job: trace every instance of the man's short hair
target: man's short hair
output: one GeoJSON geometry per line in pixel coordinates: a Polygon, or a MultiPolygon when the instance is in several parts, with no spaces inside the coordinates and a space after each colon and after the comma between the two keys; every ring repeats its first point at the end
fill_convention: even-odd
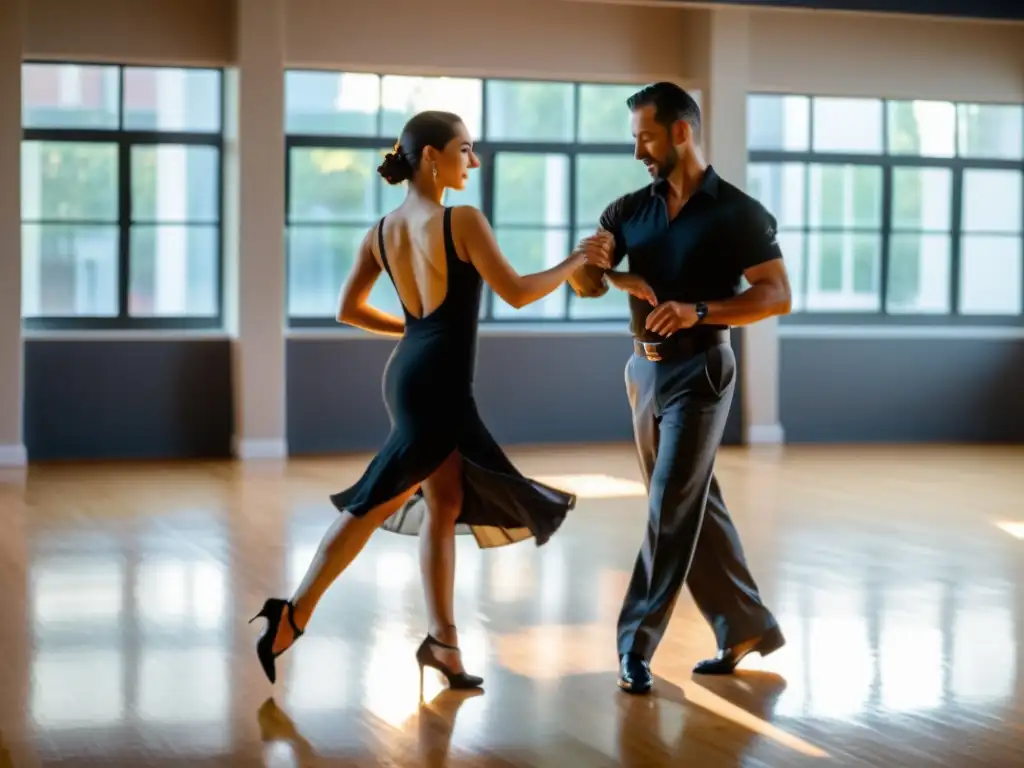
{"type": "Polygon", "coordinates": [[[692,96],[679,86],[669,82],[658,82],[646,86],[629,97],[626,103],[631,111],[653,105],[655,109],[655,121],[669,129],[677,120],[682,120],[689,124],[696,140],[700,142],[701,132],[701,121],[700,108],[692,96]]]}

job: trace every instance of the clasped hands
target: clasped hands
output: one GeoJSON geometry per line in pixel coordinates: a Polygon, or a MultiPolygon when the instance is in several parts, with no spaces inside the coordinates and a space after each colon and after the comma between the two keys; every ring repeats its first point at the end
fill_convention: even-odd
{"type": "Polygon", "coordinates": [[[606,271],[605,275],[614,286],[648,303],[655,308],[646,318],[645,326],[648,331],[666,337],[679,330],[690,328],[699,321],[694,305],[673,301],[659,302],[653,290],[648,283],[639,276],[633,273],[613,271],[612,261],[615,245],[614,234],[600,228],[595,234],[584,238],[579,243],[576,249],[584,254],[584,263],[606,271]]]}

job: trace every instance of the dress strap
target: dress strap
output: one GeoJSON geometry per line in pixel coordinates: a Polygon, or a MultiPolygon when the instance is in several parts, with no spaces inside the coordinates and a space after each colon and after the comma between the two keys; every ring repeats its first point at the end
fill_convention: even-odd
{"type": "Polygon", "coordinates": [[[378,247],[380,254],[382,263],[387,274],[393,279],[386,255],[383,231],[385,216],[380,221],[377,226],[378,232],[378,247]]]}
{"type": "Polygon", "coordinates": [[[461,261],[458,257],[453,235],[451,222],[452,212],[452,207],[446,207],[444,212],[443,223],[443,230],[446,258],[449,264],[456,263],[461,261]]]}

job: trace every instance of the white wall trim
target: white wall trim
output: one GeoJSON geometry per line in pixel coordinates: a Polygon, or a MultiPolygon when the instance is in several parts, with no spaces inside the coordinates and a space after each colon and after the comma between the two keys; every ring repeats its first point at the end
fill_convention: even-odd
{"type": "Polygon", "coordinates": [[[22,334],[23,340],[28,341],[195,341],[220,341],[232,338],[230,334],[223,330],[139,329],[95,330],[83,329],[79,330],[25,330],[22,334]]]}
{"type": "MultiPolygon", "coordinates": [[[[628,318],[619,321],[599,322],[573,321],[540,323],[480,323],[478,336],[483,337],[499,336],[504,337],[543,337],[618,336],[627,339],[631,338],[628,318]]],[[[286,339],[307,340],[339,339],[350,340],[390,340],[397,343],[398,339],[374,334],[356,329],[341,327],[324,327],[322,328],[288,328],[285,333],[286,339]]]]}
{"type": "Polygon", "coordinates": [[[236,458],[242,461],[259,460],[284,459],[288,458],[288,448],[286,439],[240,439],[236,436],[233,440],[233,452],[236,458]]]}
{"type": "Polygon", "coordinates": [[[776,424],[754,425],[750,425],[745,428],[745,443],[749,445],[780,445],[784,444],[784,430],[781,424],[776,424]]]}
{"type": "Polygon", "coordinates": [[[824,338],[875,339],[879,338],[898,339],[964,339],[987,340],[1017,340],[1024,339],[1024,327],[1016,326],[907,326],[893,325],[876,326],[840,325],[792,325],[779,323],[779,338],[824,338]]]}
{"type": "Polygon", "coordinates": [[[0,467],[12,467],[14,468],[27,466],[28,461],[27,450],[24,444],[9,444],[7,445],[0,445],[0,467]]]}

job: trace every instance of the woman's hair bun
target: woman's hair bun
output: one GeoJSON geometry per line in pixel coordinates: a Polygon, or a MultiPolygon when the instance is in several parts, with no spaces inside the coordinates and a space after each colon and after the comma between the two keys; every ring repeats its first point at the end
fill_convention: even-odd
{"type": "Polygon", "coordinates": [[[412,178],[414,170],[399,146],[396,149],[386,154],[382,163],[377,170],[380,176],[384,178],[390,185],[397,185],[412,178]]]}

